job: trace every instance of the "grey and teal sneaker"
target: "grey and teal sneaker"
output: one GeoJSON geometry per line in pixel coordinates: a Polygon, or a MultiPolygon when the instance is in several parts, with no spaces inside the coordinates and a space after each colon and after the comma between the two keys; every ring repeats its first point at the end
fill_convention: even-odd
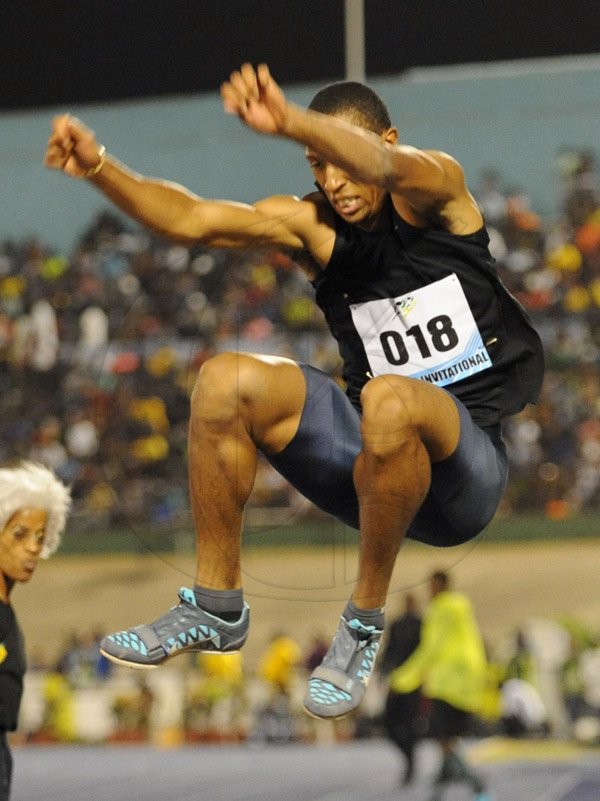
{"type": "Polygon", "coordinates": [[[147,669],[157,667],[173,656],[194,651],[203,651],[229,653],[239,650],[246,640],[249,626],[249,608],[245,603],[240,619],[233,622],[225,621],[198,607],[194,593],[191,589],[183,587],[179,590],[180,602],[151,624],[137,626],[105,636],[100,643],[100,652],[113,662],[135,668],[147,669]]]}
{"type": "Polygon", "coordinates": [[[320,665],[314,670],[309,679],[307,693],[304,699],[305,712],[314,717],[328,719],[339,718],[354,710],[362,701],[374,666],[383,631],[373,626],[368,626],[355,619],[349,621],[342,617],[331,647],[320,665]]]}

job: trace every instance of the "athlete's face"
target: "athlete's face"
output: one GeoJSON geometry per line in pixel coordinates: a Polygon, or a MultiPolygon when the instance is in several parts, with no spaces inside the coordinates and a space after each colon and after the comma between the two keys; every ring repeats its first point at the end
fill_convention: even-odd
{"type": "MultiPolygon", "coordinates": [[[[334,210],[338,214],[348,222],[366,228],[376,227],[386,194],[385,190],[377,186],[356,181],[350,178],[344,170],[326,161],[311,148],[306,148],[306,157],[316,181],[326,195],[334,210]]],[[[349,123],[356,124],[356,120],[345,114],[333,115],[349,123]]]]}
{"type": "Polygon", "coordinates": [[[23,508],[14,513],[0,533],[0,572],[6,581],[11,585],[15,582],[27,582],[31,577],[37,566],[41,551],[46,537],[47,511],[41,508],[23,508]]]}

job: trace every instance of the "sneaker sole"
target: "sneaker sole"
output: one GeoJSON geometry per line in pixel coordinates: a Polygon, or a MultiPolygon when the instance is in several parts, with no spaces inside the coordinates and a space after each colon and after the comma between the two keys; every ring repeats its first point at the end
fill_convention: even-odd
{"type": "Polygon", "coordinates": [[[348,712],[342,713],[338,715],[328,716],[324,716],[318,715],[311,711],[304,705],[303,709],[306,714],[310,717],[317,720],[325,721],[329,721],[340,720],[345,718],[351,715],[356,709],[349,710],[348,712]]]}
{"type": "Polygon", "coordinates": [[[137,662],[133,662],[121,659],[107,652],[101,648],[99,648],[99,652],[110,661],[116,664],[132,668],[147,670],[155,669],[163,665],[168,658],[167,657],[159,663],[155,664],[145,664],[137,662]]]}
{"type": "Polygon", "coordinates": [[[144,670],[152,670],[163,666],[168,661],[178,656],[193,653],[205,653],[225,655],[239,653],[239,649],[224,651],[218,651],[214,650],[208,651],[205,649],[179,649],[175,652],[165,656],[165,658],[158,663],[154,664],[147,664],[125,660],[107,652],[103,649],[99,647],[99,652],[113,663],[126,667],[144,670]]]}

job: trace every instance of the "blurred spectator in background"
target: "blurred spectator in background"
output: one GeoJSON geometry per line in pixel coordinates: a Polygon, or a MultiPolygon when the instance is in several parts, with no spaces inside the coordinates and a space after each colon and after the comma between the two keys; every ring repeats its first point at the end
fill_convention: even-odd
{"type": "Polygon", "coordinates": [[[502,681],[501,695],[502,699],[501,719],[504,732],[513,737],[548,734],[548,722],[546,709],[540,691],[539,671],[534,652],[524,631],[520,629],[515,633],[513,651],[505,666],[502,681]]]}
{"type": "Polygon", "coordinates": [[[527,682],[535,687],[539,687],[538,675],[538,671],[534,654],[524,630],[518,629],[514,637],[514,648],[505,668],[505,679],[511,679],[516,678],[527,682]]]}
{"type": "Polygon", "coordinates": [[[218,741],[243,739],[244,735],[242,718],[246,710],[245,679],[242,656],[240,652],[222,654],[200,653],[192,655],[193,672],[190,679],[184,714],[184,723],[187,739],[193,741],[218,741]]]}
{"type": "Polygon", "coordinates": [[[477,200],[481,208],[487,224],[493,227],[501,226],[504,222],[507,216],[507,198],[505,193],[501,187],[501,177],[497,170],[492,169],[488,169],[483,171],[477,193],[477,200]]]}
{"type": "Polygon", "coordinates": [[[59,657],[57,665],[57,671],[66,678],[73,688],[81,688],[89,686],[95,686],[99,680],[107,678],[112,669],[112,665],[98,650],[99,640],[101,636],[98,632],[90,631],[72,633],[63,652],[59,657]]]}
{"type": "Polygon", "coordinates": [[[46,416],[35,429],[33,436],[33,441],[29,449],[28,457],[33,461],[41,464],[50,469],[63,478],[69,473],[68,464],[68,455],[65,447],[62,442],[62,427],[60,419],[55,416],[46,416]]]}
{"type": "Polygon", "coordinates": [[[296,727],[293,703],[293,692],[299,677],[299,669],[302,663],[302,653],[299,644],[284,632],[276,632],[260,656],[256,675],[266,684],[268,696],[266,702],[258,709],[253,734],[253,740],[260,739],[269,742],[288,742],[296,739],[296,727]]]}
{"type": "MultiPolygon", "coordinates": [[[[401,784],[407,785],[413,780],[415,767],[414,760],[415,747],[418,739],[424,732],[419,726],[421,719],[419,714],[421,697],[420,687],[407,692],[399,692],[388,687],[383,714],[384,729],[388,737],[398,748],[403,755],[405,763],[401,784]]],[[[420,643],[421,620],[415,596],[411,593],[407,593],[404,598],[404,611],[391,622],[387,631],[383,646],[383,650],[378,666],[378,672],[388,684],[391,673],[406,661],[420,643]]]]}
{"type": "Polygon", "coordinates": [[[302,652],[299,645],[290,636],[283,632],[277,632],[273,636],[261,655],[258,667],[258,674],[269,686],[275,694],[282,693],[289,697],[298,678],[298,669],[301,663],[302,652]]]}
{"type": "Polygon", "coordinates": [[[431,600],[424,613],[420,642],[409,658],[390,674],[390,688],[399,693],[411,692],[420,688],[430,703],[427,735],[439,744],[442,754],[441,768],[435,779],[431,801],[441,801],[444,789],[449,782],[456,781],[467,783],[475,794],[476,801],[491,801],[484,780],[465,760],[459,752],[457,744],[459,738],[473,732],[474,716],[481,714],[484,706],[487,676],[487,663],[483,640],[476,621],[470,601],[464,594],[451,590],[449,575],[442,571],[435,571],[429,581],[431,600]]]}
{"type": "Polygon", "coordinates": [[[585,223],[592,214],[597,211],[600,206],[600,192],[595,165],[595,154],[589,150],[578,150],[565,148],[558,154],[557,165],[564,185],[562,205],[568,222],[574,230],[585,223]]]}
{"type": "Polygon", "coordinates": [[[308,651],[303,664],[304,669],[310,674],[321,662],[329,647],[329,639],[324,633],[320,632],[315,634],[308,648],[308,651]]]}
{"type": "Polygon", "coordinates": [[[36,740],[44,742],[75,742],[77,738],[75,699],[74,691],[62,665],[57,664],[54,668],[46,672],[43,679],[43,697],[44,707],[43,716],[39,730],[36,734],[36,740]]]}
{"type": "Polygon", "coordinates": [[[154,694],[143,677],[137,679],[135,685],[126,692],[122,692],[114,698],[112,710],[116,723],[115,731],[111,737],[111,742],[147,742],[151,740],[151,722],[152,708],[154,701],[154,694]]]}
{"type": "Polygon", "coordinates": [[[562,622],[569,635],[569,648],[560,670],[559,680],[568,720],[572,731],[578,739],[587,739],[587,737],[581,738],[581,728],[596,732],[592,739],[600,743],[600,640],[588,627],[570,618],[562,622]]]}

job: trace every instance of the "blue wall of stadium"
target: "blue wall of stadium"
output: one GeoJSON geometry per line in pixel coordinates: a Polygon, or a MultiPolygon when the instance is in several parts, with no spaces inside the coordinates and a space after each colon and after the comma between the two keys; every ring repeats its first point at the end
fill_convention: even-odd
{"type": "MultiPolygon", "coordinates": [[[[398,77],[373,79],[369,82],[386,100],[404,141],[425,148],[444,149],[464,164],[471,187],[476,188],[482,170],[492,166],[502,173],[504,183],[525,188],[532,196],[535,208],[546,215],[556,212],[560,186],[555,164],[557,152],[564,147],[586,147],[600,153],[600,55],[554,60],[415,70],[398,77]]],[[[176,180],[202,195],[247,201],[274,193],[304,193],[311,190],[311,180],[300,148],[289,142],[261,137],[245,129],[235,118],[224,115],[216,90],[215,94],[77,107],[68,109],[93,127],[110,152],[141,172],[176,180]]],[[[0,239],[39,235],[48,245],[67,252],[94,214],[108,205],[102,196],[84,182],[75,183],[42,167],[42,159],[51,117],[63,108],[32,112],[0,114],[0,239]]],[[[289,98],[305,105],[318,86],[290,87],[289,98]]]]}

